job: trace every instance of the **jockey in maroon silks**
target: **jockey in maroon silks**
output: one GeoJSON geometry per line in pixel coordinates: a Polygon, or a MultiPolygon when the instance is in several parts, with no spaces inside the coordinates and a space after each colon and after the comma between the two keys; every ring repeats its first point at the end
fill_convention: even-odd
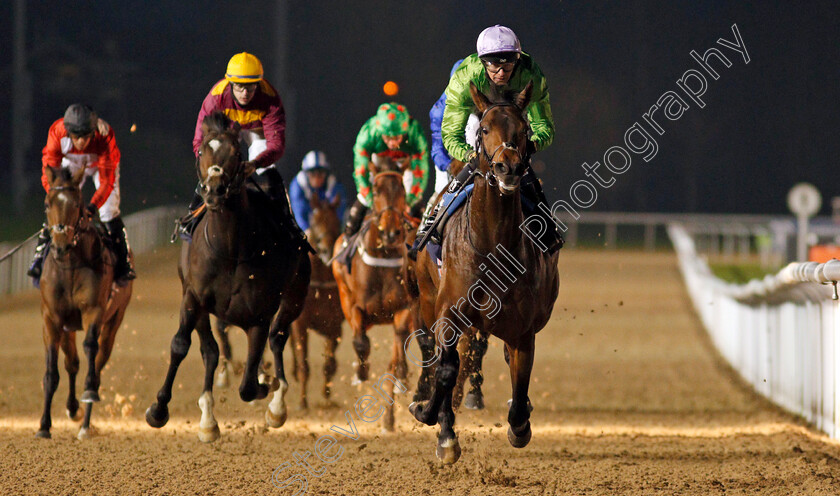
{"type": "MultiPolygon", "coordinates": [[[[282,177],[276,168],[276,163],[282,156],[285,150],[285,136],[286,120],[284,107],[277,91],[263,76],[263,68],[259,58],[249,53],[244,52],[234,55],[229,61],[225,77],[214,85],[204,100],[198,116],[193,143],[193,150],[197,157],[203,138],[202,123],[205,117],[217,111],[223,112],[231,121],[240,124],[240,140],[247,153],[243,153],[243,158],[252,163],[256,170],[249,179],[250,185],[264,192],[276,207],[275,218],[279,227],[288,231],[295,240],[303,242],[305,238],[303,231],[298,227],[291,213],[282,177]]],[[[182,218],[178,231],[182,238],[188,241],[204,210],[199,184],[189,208],[191,213],[182,218]]]]}

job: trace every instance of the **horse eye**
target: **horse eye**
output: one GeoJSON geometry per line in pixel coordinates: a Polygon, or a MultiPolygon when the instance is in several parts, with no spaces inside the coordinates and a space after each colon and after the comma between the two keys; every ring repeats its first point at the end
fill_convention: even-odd
{"type": "Polygon", "coordinates": [[[482,127],[481,132],[485,135],[487,135],[489,132],[488,128],[484,127],[482,127]]]}

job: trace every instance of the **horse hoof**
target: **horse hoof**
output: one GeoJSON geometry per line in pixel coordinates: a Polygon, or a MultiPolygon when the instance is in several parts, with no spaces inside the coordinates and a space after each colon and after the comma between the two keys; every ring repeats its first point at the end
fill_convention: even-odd
{"type": "Polygon", "coordinates": [[[85,390],[80,399],[81,403],[89,403],[100,402],[100,398],[97,391],[90,390],[85,390]]]}
{"type": "Polygon", "coordinates": [[[431,415],[427,412],[428,402],[424,401],[420,402],[412,402],[409,406],[409,411],[414,417],[418,421],[427,425],[432,426],[436,424],[437,420],[436,415],[431,415]]]}
{"type": "Polygon", "coordinates": [[[351,382],[351,386],[357,386],[361,385],[364,381],[360,378],[358,374],[356,374],[352,377],[351,382]]]}
{"type": "Polygon", "coordinates": [[[167,408],[161,408],[156,402],[146,410],[145,418],[149,425],[154,428],[161,428],[169,421],[169,413],[167,408]]]}
{"type": "Polygon", "coordinates": [[[522,448],[528,445],[530,441],[531,437],[531,431],[530,422],[526,422],[525,431],[521,436],[517,436],[513,431],[510,426],[506,434],[511,445],[516,448],[522,448]]]}
{"type": "Polygon", "coordinates": [[[49,430],[42,430],[44,429],[37,431],[36,436],[37,438],[46,439],[51,439],[51,434],[49,430]]]}
{"type": "Polygon", "coordinates": [[[284,409],[282,409],[279,415],[275,415],[270,409],[267,409],[265,413],[265,419],[268,426],[272,428],[278,428],[283,426],[287,419],[287,411],[284,409]]]}
{"type": "Polygon", "coordinates": [[[474,393],[470,392],[464,398],[464,408],[472,410],[482,410],[485,408],[484,404],[483,395],[478,393],[474,393]]]}
{"type": "Polygon", "coordinates": [[[220,430],[217,423],[211,428],[199,428],[198,436],[200,441],[204,443],[210,443],[216,441],[220,436],[220,430]]]}
{"type": "Polygon", "coordinates": [[[86,428],[82,427],[78,433],[77,435],[77,439],[81,441],[87,440],[90,439],[91,435],[91,429],[86,428]]]}
{"type": "Polygon", "coordinates": [[[75,412],[71,412],[68,408],[66,411],[67,417],[71,420],[77,422],[83,419],[83,412],[78,407],[75,411],[75,412]]]}
{"type": "Polygon", "coordinates": [[[461,449],[457,438],[448,439],[438,443],[436,450],[436,457],[443,463],[449,465],[453,464],[458,461],[461,455],[461,449]]]}

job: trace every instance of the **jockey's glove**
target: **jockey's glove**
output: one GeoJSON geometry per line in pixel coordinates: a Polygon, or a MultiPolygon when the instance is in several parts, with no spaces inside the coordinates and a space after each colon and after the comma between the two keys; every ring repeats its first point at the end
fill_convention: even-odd
{"type": "Polygon", "coordinates": [[[95,204],[91,203],[89,203],[86,207],[86,209],[89,214],[92,218],[96,218],[98,211],[98,209],[95,204]]]}

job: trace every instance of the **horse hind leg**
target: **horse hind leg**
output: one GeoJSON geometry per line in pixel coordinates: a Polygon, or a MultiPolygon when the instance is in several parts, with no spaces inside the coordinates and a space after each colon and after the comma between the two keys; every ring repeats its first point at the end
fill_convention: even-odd
{"type": "Polygon", "coordinates": [[[422,325],[419,329],[422,332],[416,333],[416,340],[421,352],[422,360],[421,369],[413,399],[412,402],[422,402],[430,399],[434,374],[436,368],[435,351],[435,340],[434,336],[429,329],[422,325]]]}
{"type": "Polygon", "coordinates": [[[220,367],[217,375],[215,385],[221,388],[225,388],[229,387],[230,379],[234,372],[235,367],[232,361],[232,349],[230,344],[228,332],[229,324],[223,320],[217,318],[214,331],[219,343],[221,343],[221,350],[222,358],[220,362],[220,367]]]}
{"type": "Polygon", "coordinates": [[[452,398],[453,407],[457,409],[460,407],[463,397],[464,387],[467,377],[472,369],[472,359],[469,351],[470,345],[474,339],[474,330],[463,334],[460,338],[457,344],[457,348],[460,360],[460,365],[455,386],[453,389],[452,398]]]}
{"type": "Polygon", "coordinates": [[[76,397],[76,379],[80,363],[75,341],[75,332],[63,332],[61,336],[61,347],[64,353],[65,359],[65,368],[68,373],[69,387],[68,397],[66,407],[66,413],[69,418],[74,421],[80,421],[83,417],[83,413],[79,408],[80,404],[76,397]]]}
{"type": "Polygon", "coordinates": [[[219,361],[219,348],[210,327],[209,316],[205,315],[197,322],[196,328],[200,341],[200,349],[205,367],[205,372],[203,392],[198,401],[201,412],[198,437],[201,442],[208,443],[215,441],[220,437],[220,430],[213,413],[214,401],[212,389],[214,382],[214,374],[219,361]]]}
{"type": "Polygon", "coordinates": [[[324,379],[323,396],[327,404],[331,404],[330,396],[332,391],[333,379],[337,370],[337,363],[335,355],[341,330],[339,324],[336,330],[331,336],[326,338],[324,349],[324,357],[325,359],[323,369],[324,379]]]}
{"type": "Polygon", "coordinates": [[[262,372],[261,368],[263,356],[269,332],[267,325],[257,325],[248,329],[247,333],[248,341],[248,354],[242,380],[239,389],[240,398],[246,402],[265,398],[272,389],[270,385],[275,386],[270,379],[262,372]]]}
{"type": "Polygon", "coordinates": [[[483,359],[488,347],[488,337],[485,333],[478,332],[470,342],[469,352],[470,362],[469,380],[471,388],[464,398],[464,405],[466,409],[479,410],[484,409],[484,404],[483,393],[481,389],[484,380],[482,371],[483,359]]]}
{"type": "Polygon", "coordinates": [[[308,359],[308,342],[307,323],[298,319],[291,324],[292,351],[294,376],[298,380],[301,389],[300,396],[300,409],[305,411],[308,407],[307,396],[308,379],[310,374],[308,359]]]}

